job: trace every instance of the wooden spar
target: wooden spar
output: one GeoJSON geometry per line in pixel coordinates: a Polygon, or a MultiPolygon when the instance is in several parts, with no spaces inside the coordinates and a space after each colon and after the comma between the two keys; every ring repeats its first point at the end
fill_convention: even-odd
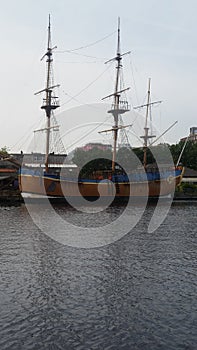
{"type": "Polygon", "coordinates": [[[46,88],[41,90],[35,94],[38,94],[42,92],[45,92],[45,97],[43,101],[44,102],[41,108],[44,109],[46,114],[47,120],[46,129],[45,127],[46,133],[46,146],[45,165],[45,169],[47,173],[48,171],[48,161],[50,145],[50,131],[55,127],[51,127],[51,111],[59,107],[59,105],[57,101],[57,97],[53,96],[52,94],[53,90],[55,87],[59,87],[59,85],[52,85],[52,62],[53,60],[52,55],[52,51],[57,47],[52,47],[51,42],[51,29],[50,16],[49,14],[48,34],[47,47],[47,51],[41,59],[42,61],[46,55],[47,71],[46,88]]]}
{"type": "MultiPolygon", "coordinates": [[[[130,124],[128,125],[121,125],[117,128],[120,130],[121,130],[128,127],[132,127],[133,125],[134,124],[130,124]]],[[[111,131],[113,131],[113,128],[105,130],[103,130],[97,133],[101,133],[99,134],[104,133],[111,131]]]]}
{"type": "Polygon", "coordinates": [[[186,146],[189,138],[189,135],[188,135],[185,141],[182,149],[176,164],[176,168],[179,164],[181,159],[186,146]]]}
{"type": "Polygon", "coordinates": [[[152,105],[160,103],[162,103],[162,101],[157,101],[153,102],[148,103],[150,104],[145,104],[138,106],[132,108],[135,109],[139,109],[145,107],[147,107],[147,105],[151,106],[152,105]]]}
{"type": "Polygon", "coordinates": [[[163,136],[173,127],[179,122],[177,121],[175,121],[172,125],[167,128],[164,132],[151,143],[150,142],[149,147],[153,145],[155,143],[163,136]]]}

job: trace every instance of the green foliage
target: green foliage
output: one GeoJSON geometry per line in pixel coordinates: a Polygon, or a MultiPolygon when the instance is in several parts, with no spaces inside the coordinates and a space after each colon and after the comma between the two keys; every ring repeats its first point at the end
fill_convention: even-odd
{"type": "MultiPolygon", "coordinates": [[[[93,171],[98,170],[111,170],[111,164],[112,154],[111,150],[102,150],[95,147],[92,150],[86,151],[80,149],[76,149],[74,154],[73,161],[79,168],[83,168],[82,173],[87,176],[89,174],[93,171]]],[[[182,141],[177,144],[170,145],[166,144],[161,144],[154,146],[147,150],[147,164],[155,163],[155,159],[160,163],[167,164],[171,163],[173,160],[175,165],[179,157],[183,148],[184,144],[182,141]]],[[[137,148],[129,149],[124,147],[119,149],[117,153],[117,157],[116,161],[127,171],[133,170],[143,164],[143,157],[144,155],[143,148],[137,148]]],[[[182,166],[188,167],[192,169],[197,170],[197,144],[190,141],[186,146],[181,159],[182,166]]]]}
{"type": "MultiPolygon", "coordinates": [[[[132,170],[138,167],[143,164],[144,152],[142,147],[140,148],[135,148],[131,149],[123,148],[119,149],[117,155],[117,162],[121,161],[121,165],[126,166],[126,168],[132,170]]],[[[162,164],[171,164],[173,161],[169,148],[169,144],[160,144],[156,146],[153,146],[147,149],[147,164],[151,164],[156,163],[156,161],[162,164]]]]}
{"type": "Polygon", "coordinates": [[[0,154],[4,155],[8,155],[9,153],[9,148],[7,146],[3,146],[0,150],[0,154]]]}
{"type": "Polygon", "coordinates": [[[81,149],[76,149],[73,156],[72,160],[80,169],[81,167],[80,176],[83,177],[87,177],[95,171],[100,170],[110,170],[111,168],[111,164],[112,154],[111,150],[103,150],[99,149],[96,147],[88,151],[85,151],[81,149]]]}
{"type": "Polygon", "coordinates": [[[189,194],[197,194],[197,184],[187,183],[183,183],[183,182],[177,187],[177,191],[182,193],[189,194]]]}
{"type": "Polygon", "coordinates": [[[137,166],[142,165],[141,163],[143,159],[143,150],[140,149],[132,150],[128,148],[124,147],[123,147],[119,149],[117,153],[117,163],[119,163],[125,170],[130,171],[133,169],[137,168],[137,166]]]}
{"type": "MultiPolygon", "coordinates": [[[[195,170],[197,170],[197,143],[195,143],[191,141],[189,141],[186,146],[183,153],[181,160],[181,163],[185,166],[195,170]]],[[[183,149],[184,144],[183,142],[179,142],[179,143],[175,145],[171,145],[170,148],[171,153],[175,162],[177,162],[178,159],[182,149],[183,149]]]]}

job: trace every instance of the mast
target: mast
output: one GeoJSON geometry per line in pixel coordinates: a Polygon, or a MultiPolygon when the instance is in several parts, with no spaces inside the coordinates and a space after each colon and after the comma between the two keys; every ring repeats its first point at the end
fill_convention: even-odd
{"type": "Polygon", "coordinates": [[[149,77],[148,84],[148,93],[147,98],[146,115],[145,121],[144,134],[144,145],[143,150],[144,154],[143,161],[144,166],[146,169],[147,161],[147,154],[148,142],[149,138],[154,137],[154,136],[149,135],[148,119],[150,106],[150,86],[151,80],[149,77]]]}
{"type": "Polygon", "coordinates": [[[112,165],[112,172],[116,171],[115,170],[116,155],[117,151],[118,130],[123,128],[123,126],[119,126],[119,119],[120,115],[128,111],[129,111],[129,109],[128,102],[124,100],[124,101],[120,100],[121,94],[123,92],[129,89],[129,88],[124,89],[120,91],[120,74],[122,66],[122,56],[127,54],[131,52],[130,51],[123,54],[121,54],[120,49],[120,18],[118,18],[118,31],[117,50],[116,57],[104,63],[107,63],[115,60],[117,63],[116,68],[116,72],[115,89],[113,94],[107,96],[102,99],[103,100],[110,97],[113,97],[113,101],[111,109],[107,112],[112,114],[114,118],[114,124],[112,128],[113,129],[102,131],[103,132],[112,131],[113,133],[113,144],[112,165]]]}
{"type": "Polygon", "coordinates": [[[113,112],[114,120],[114,125],[113,129],[114,137],[113,151],[112,160],[112,172],[114,172],[115,168],[116,155],[117,149],[118,127],[118,114],[120,98],[120,94],[118,94],[118,89],[119,85],[120,75],[121,62],[122,58],[120,52],[120,18],[118,18],[118,38],[117,49],[117,53],[116,57],[117,65],[116,69],[117,69],[116,79],[114,95],[114,114],[113,112]],[[116,109],[116,113],[115,111],[116,109]]]}
{"type": "Polygon", "coordinates": [[[157,136],[149,134],[149,129],[148,122],[150,114],[150,109],[152,105],[159,103],[163,102],[162,101],[150,102],[150,98],[151,82],[151,78],[149,78],[148,81],[148,86],[147,103],[145,104],[140,106],[134,107],[134,109],[138,109],[144,107],[146,107],[146,113],[144,130],[144,134],[143,136],[139,136],[143,139],[144,139],[143,148],[143,163],[145,170],[147,166],[147,157],[148,143],[149,139],[156,137],[157,136]]]}
{"type": "Polygon", "coordinates": [[[49,16],[48,31],[47,50],[43,57],[41,59],[42,61],[46,55],[47,72],[46,81],[46,88],[36,93],[35,95],[41,93],[41,92],[45,92],[45,97],[43,100],[43,104],[40,108],[45,110],[47,121],[45,131],[46,129],[46,146],[45,165],[45,169],[47,173],[49,164],[48,163],[50,144],[50,132],[53,127],[53,125],[51,128],[51,120],[52,110],[54,110],[59,107],[58,98],[59,97],[53,96],[53,89],[57,87],[59,87],[59,85],[53,85],[52,63],[53,61],[52,55],[53,50],[58,47],[52,47],[51,40],[51,31],[50,14],[49,16]]]}

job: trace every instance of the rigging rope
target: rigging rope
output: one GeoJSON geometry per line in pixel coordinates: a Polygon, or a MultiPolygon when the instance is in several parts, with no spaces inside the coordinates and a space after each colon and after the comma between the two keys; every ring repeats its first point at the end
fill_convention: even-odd
{"type": "Polygon", "coordinates": [[[75,95],[68,100],[68,101],[61,104],[61,106],[62,106],[69,103],[70,101],[74,99],[86,90],[91,86],[105,73],[111,66],[110,64],[108,67],[107,65],[107,68],[95,79],[85,87],[75,95]]]}
{"type": "MultiPolygon", "coordinates": [[[[66,53],[74,54],[75,55],[84,57],[88,58],[92,58],[102,61],[106,60],[106,58],[99,58],[95,56],[87,55],[74,52],[67,51],[69,52],[66,53]]],[[[58,53],[60,52],[55,52],[58,53]]]]}
{"type": "Polygon", "coordinates": [[[61,137],[56,117],[55,116],[53,112],[52,114],[52,119],[54,123],[53,124],[55,127],[57,124],[57,129],[52,129],[51,135],[50,133],[52,139],[53,139],[51,151],[52,152],[63,154],[67,153],[61,137]]]}
{"type": "Polygon", "coordinates": [[[118,30],[114,31],[106,36],[98,40],[87,45],[82,46],[74,49],[69,50],[55,51],[58,53],[66,53],[64,52],[70,53],[86,48],[96,45],[96,44],[105,40],[111,36],[115,33],[118,32],[116,31],[118,30]]]}
{"type": "Polygon", "coordinates": [[[39,126],[43,117],[40,117],[39,120],[39,122],[37,121],[32,124],[23,135],[10,149],[11,150],[15,150],[13,149],[17,147],[18,149],[23,147],[25,143],[29,140],[30,136],[30,134],[33,139],[33,136],[32,129],[34,129],[34,128],[39,126]],[[22,143],[23,138],[24,140],[22,143]],[[30,133],[31,131],[31,134],[30,133]]]}
{"type": "MultiPolygon", "coordinates": [[[[69,148],[71,148],[76,145],[79,141],[81,141],[91,134],[92,133],[101,126],[106,123],[107,119],[109,119],[109,116],[107,116],[105,120],[101,123],[100,123],[95,127],[87,132],[87,133],[83,135],[70,145],[69,144],[69,148]]],[[[67,134],[65,132],[62,137],[63,137],[67,134]]]]}
{"type": "MultiPolygon", "coordinates": [[[[134,75],[133,62],[132,64],[131,54],[129,54],[130,60],[129,59],[131,71],[133,84],[134,85],[134,89],[138,105],[140,104],[139,100],[138,95],[136,84],[134,75]]],[[[133,106],[133,103],[132,104],[133,106]]]]}

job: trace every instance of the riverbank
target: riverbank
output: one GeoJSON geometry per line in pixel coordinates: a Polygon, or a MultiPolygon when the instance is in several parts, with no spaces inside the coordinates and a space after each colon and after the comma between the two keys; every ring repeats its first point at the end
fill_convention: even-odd
{"type": "Polygon", "coordinates": [[[23,203],[23,198],[21,194],[20,190],[12,188],[10,189],[8,189],[0,190],[0,204],[10,204],[23,203]]]}

